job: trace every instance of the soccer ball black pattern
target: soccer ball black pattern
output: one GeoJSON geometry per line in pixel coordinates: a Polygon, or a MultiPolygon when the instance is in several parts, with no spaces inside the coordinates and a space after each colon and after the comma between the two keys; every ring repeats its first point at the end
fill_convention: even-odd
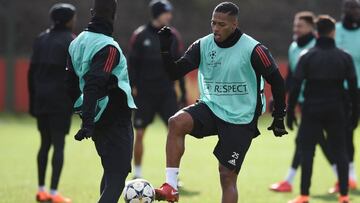
{"type": "Polygon", "coordinates": [[[152,185],[147,181],[143,179],[134,179],[136,180],[129,181],[127,182],[123,193],[124,199],[126,203],[153,203],[155,200],[155,191],[152,185]]]}

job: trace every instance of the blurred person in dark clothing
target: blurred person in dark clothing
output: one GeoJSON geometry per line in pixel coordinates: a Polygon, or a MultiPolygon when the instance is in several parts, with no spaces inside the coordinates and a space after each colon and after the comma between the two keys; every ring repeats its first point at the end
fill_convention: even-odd
{"type": "Polygon", "coordinates": [[[118,44],[112,36],[117,6],[117,0],[96,0],[92,12],[92,18],[86,29],[72,42],[69,48],[69,59],[67,71],[67,82],[71,99],[77,113],[81,115],[82,121],[81,129],[75,134],[75,139],[80,141],[86,138],[92,138],[99,156],[100,156],[103,169],[103,176],[100,185],[100,192],[101,196],[98,203],[117,203],[125,185],[125,181],[131,169],[131,164],[133,145],[133,131],[131,119],[132,109],[136,108],[132,97],[127,67],[127,61],[118,44]]]}
{"type": "Polygon", "coordinates": [[[289,98],[287,116],[287,125],[291,129],[296,121],[295,112],[295,108],[301,88],[302,81],[306,80],[304,94],[304,101],[302,111],[302,116],[297,143],[299,146],[302,170],[301,181],[301,195],[288,203],[308,203],[309,201],[313,161],[315,153],[315,148],[320,135],[325,131],[327,135],[327,140],[330,150],[333,154],[338,173],[340,190],[339,203],[350,203],[348,192],[348,180],[349,172],[348,157],[346,149],[346,135],[345,131],[349,120],[353,129],[357,127],[358,119],[357,94],[357,80],[353,61],[350,55],[336,47],[335,42],[335,20],[329,16],[319,16],[317,23],[316,22],[318,37],[315,47],[311,49],[301,57],[297,65],[294,77],[294,83],[289,98]],[[353,115],[350,121],[346,116],[345,104],[348,102],[345,97],[349,93],[350,95],[353,115]],[[344,85],[345,80],[349,88],[349,92],[346,92],[344,85]]]}
{"type": "MultiPolygon", "coordinates": [[[[169,26],[173,15],[172,13],[173,9],[172,5],[166,0],[152,0],[149,5],[152,17],[151,22],[136,29],[130,41],[129,68],[132,87],[138,109],[135,113],[134,118],[134,126],[136,130],[136,136],[134,148],[134,157],[135,171],[134,178],[138,178],[142,177],[142,169],[141,164],[144,151],[144,146],[143,142],[146,129],[153,121],[156,114],[159,114],[164,123],[167,124],[168,119],[178,111],[180,107],[186,106],[186,93],[184,79],[179,79],[180,90],[181,92],[179,102],[176,94],[174,83],[166,73],[163,67],[163,63],[160,52],[160,44],[157,32],[164,26],[169,26]]],[[[174,39],[171,47],[175,58],[180,58],[183,51],[183,43],[179,34],[173,27],[174,39]]]]}
{"type": "MultiPolygon", "coordinates": [[[[344,50],[351,55],[354,62],[355,67],[355,71],[358,79],[357,84],[358,90],[360,87],[360,29],[360,0],[344,0],[343,3],[342,14],[343,12],[341,21],[336,24],[336,36],[335,38],[336,44],[339,48],[344,50]]],[[[350,189],[357,189],[357,178],[354,160],[355,151],[354,138],[354,132],[351,125],[348,125],[346,132],[348,136],[347,137],[347,148],[349,159],[349,183],[350,189]]],[[[350,120],[352,115],[351,108],[351,102],[349,101],[346,108],[348,117],[350,120]]],[[[334,187],[330,189],[329,193],[334,193],[339,191],[338,183],[336,183],[334,187]]],[[[360,91],[358,91],[358,95],[360,96],[360,91]]],[[[346,84],[346,88],[348,87],[346,84]]]]}
{"type": "Polygon", "coordinates": [[[70,202],[71,200],[59,194],[57,190],[63,165],[64,155],[65,135],[69,133],[71,118],[71,106],[70,99],[66,93],[65,78],[65,70],[67,58],[67,50],[71,42],[74,38],[73,29],[75,25],[75,7],[70,4],[59,3],[54,5],[50,11],[50,16],[53,23],[52,27],[39,35],[34,42],[29,72],[28,73],[28,82],[30,101],[30,114],[36,118],[41,137],[41,143],[37,158],[38,172],[38,181],[39,187],[36,199],[40,202],[45,202],[49,201],[56,203],[70,202]],[[52,164],[52,174],[50,190],[50,195],[45,188],[45,177],[49,151],[52,145],[53,149],[52,164]]]}
{"type": "MultiPolygon", "coordinates": [[[[288,92],[290,91],[294,82],[294,75],[296,71],[296,67],[300,57],[302,53],[303,53],[314,47],[316,43],[315,34],[315,23],[316,17],[314,13],[307,11],[298,12],[295,16],[293,27],[293,36],[294,40],[291,44],[289,48],[288,55],[289,64],[288,69],[288,75],[286,79],[286,88],[288,92]]],[[[290,168],[285,179],[281,181],[270,186],[270,190],[277,192],[292,192],[292,186],[297,170],[300,165],[300,161],[301,159],[300,155],[299,148],[295,142],[295,151],[290,168]]],[[[322,134],[319,138],[318,143],[323,151],[325,156],[332,167],[335,174],[337,177],[336,165],[333,163],[331,154],[328,148],[325,136],[322,132],[322,134]]],[[[300,108],[304,102],[304,98],[303,93],[304,89],[304,85],[303,83],[301,90],[298,101],[300,108]]]]}

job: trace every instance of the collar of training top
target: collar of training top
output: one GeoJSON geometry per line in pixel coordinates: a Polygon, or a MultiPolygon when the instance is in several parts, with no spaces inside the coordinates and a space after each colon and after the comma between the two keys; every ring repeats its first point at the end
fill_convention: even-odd
{"type": "Polygon", "coordinates": [[[230,35],[227,39],[222,42],[216,42],[214,38],[214,40],[217,46],[219,46],[221,48],[228,48],[234,46],[238,41],[240,39],[242,35],[243,34],[239,28],[237,28],[234,32],[234,33],[230,35]]]}
{"type": "Polygon", "coordinates": [[[335,40],[333,38],[327,37],[321,37],[317,39],[316,46],[322,48],[334,48],[335,46],[335,40]]]}
{"type": "Polygon", "coordinates": [[[149,24],[148,22],[148,26],[147,24],[148,29],[155,33],[158,33],[160,31],[161,27],[159,28],[155,27],[151,22],[149,24]]]}
{"type": "Polygon", "coordinates": [[[315,38],[314,34],[312,33],[313,32],[309,33],[305,35],[300,37],[296,40],[297,44],[299,47],[303,47],[307,45],[309,42],[315,38]]]}
{"type": "Polygon", "coordinates": [[[84,30],[88,31],[103,34],[108,36],[112,36],[113,30],[113,24],[109,21],[103,18],[99,17],[93,17],[88,25],[88,27],[84,30]]]}

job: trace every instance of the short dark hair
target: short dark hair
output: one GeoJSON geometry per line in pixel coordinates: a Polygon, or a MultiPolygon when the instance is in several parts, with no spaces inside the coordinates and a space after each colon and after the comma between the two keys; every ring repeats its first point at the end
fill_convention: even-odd
{"type": "Polygon", "coordinates": [[[227,14],[231,16],[236,16],[236,18],[239,14],[239,7],[235,4],[231,2],[223,2],[221,3],[215,7],[214,12],[224,13],[227,14]]]}
{"type": "Polygon", "coordinates": [[[326,36],[328,35],[335,30],[335,26],[336,22],[335,19],[328,15],[319,15],[316,21],[316,28],[319,36],[326,36]]]}
{"type": "Polygon", "coordinates": [[[297,19],[303,20],[307,23],[312,26],[315,26],[315,21],[316,17],[314,13],[310,11],[300,11],[302,12],[298,12],[295,16],[295,19],[297,19]]]}

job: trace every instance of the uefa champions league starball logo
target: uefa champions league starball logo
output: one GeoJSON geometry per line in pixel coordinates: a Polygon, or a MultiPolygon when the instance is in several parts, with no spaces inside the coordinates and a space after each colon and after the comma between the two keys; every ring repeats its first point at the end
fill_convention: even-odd
{"type": "Polygon", "coordinates": [[[209,56],[212,62],[214,62],[217,54],[216,51],[212,50],[214,51],[209,52],[209,56]]]}

